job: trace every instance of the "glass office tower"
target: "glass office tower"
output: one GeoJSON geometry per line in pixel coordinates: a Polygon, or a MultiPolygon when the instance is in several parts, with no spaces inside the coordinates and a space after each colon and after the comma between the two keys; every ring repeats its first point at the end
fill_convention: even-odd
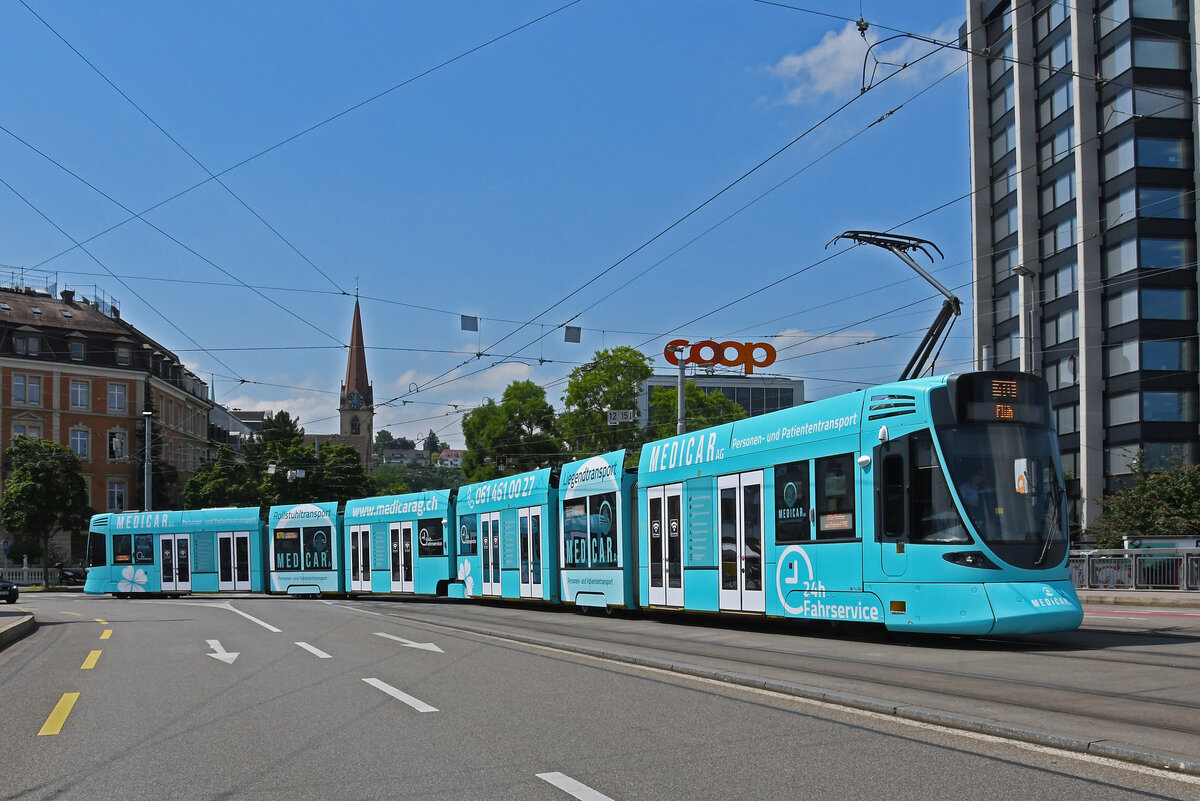
{"type": "Polygon", "coordinates": [[[1131,460],[1140,450],[1153,465],[1181,452],[1193,463],[1197,457],[1196,136],[1196,3],[1185,0],[969,0],[961,42],[969,54],[976,365],[1035,372],[1050,382],[1074,524],[1086,526],[1098,514],[1097,499],[1129,478],[1131,460]]]}

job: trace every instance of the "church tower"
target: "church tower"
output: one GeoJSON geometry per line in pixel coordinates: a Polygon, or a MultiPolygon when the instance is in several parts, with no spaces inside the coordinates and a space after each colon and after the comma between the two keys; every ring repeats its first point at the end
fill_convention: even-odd
{"type": "Polygon", "coordinates": [[[373,390],[368,378],[359,304],[356,297],[346,376],[341,388],[339,409],[340,415],[340,434],[348,442],[358,448],[363,458],[364,469],[370,471],[372,467],[371,456],[373,448],[373,421],[374,413],[373,390]]]}

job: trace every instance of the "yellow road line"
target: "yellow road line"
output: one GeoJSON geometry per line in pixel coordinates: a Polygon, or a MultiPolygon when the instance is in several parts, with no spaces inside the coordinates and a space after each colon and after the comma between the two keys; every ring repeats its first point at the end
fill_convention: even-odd
{"type": "Polygon", "coordinates": [[[102,633],[100,637],[101,640],[107,640],[111,637],[112,633],[112,629],[105,629],[102,633]]]}
{"type": "Polygon", "coordinates": [[[66,615],[68,615],[80,617],[82,616],[80,613],[68,611],[62,611],[59,613],[66,615]]]}
{"type": "Polygon", "coordinates": [[[68,716],[79,697],[80,693],[64,693],[39,732],[38,736],[59,734],[68,716]]]}
{"type": "Polygon", "coordinates": [[[95,621],[96,622],[106,625],[108,625],[108,621],[102,619],[96,618],[95,621]]]}
{"type": "Polygon", "coordinates": [[[92,650],[80,668],[84,670],[92,669],[96,664],[102,652],[101,650],[92,650]]]}

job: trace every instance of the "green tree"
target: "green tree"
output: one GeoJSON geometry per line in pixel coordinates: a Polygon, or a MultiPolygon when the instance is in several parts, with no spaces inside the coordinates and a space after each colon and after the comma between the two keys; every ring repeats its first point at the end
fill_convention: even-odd
{"type": "MultiPolygon", "coordinates": [[[[720,392],[706,393],[694,382],[686,381],[685,386],[685,425],[688,432],[742,419],[747,416],[744,408],[720,392]]],[[[677,433],[678,403],[678,392],[675,388],[655,387],[650,394],[650,423],[647,429],[648,439],[661,439],[673,436],[677,433]]]]}
{"type": "Polygon", "coordinates": [[[1102,512],[1090,531],[1102,547],[1120,548],[1124,537],[1155,537],[1159,536],[1192,537],[1200,536],[1200,467],[1187,463],[1185,456],[1176,454],[1163,469],[1151,469],[1141,451],[1132,462],[1132,483],[1099,500],[1102,512]]]}
{"type": "Polygon", "coordinates": [[[186,483],[183,490],[184,508],[192,509],[258,505],[257,477],[246,462],[238,457],[227,445],[220,445],[215,460],[203,465],[186,483]]]}
{"type": "Polygon", "coordinates": [[[569,376],[566,390],[562,397],[565,409],[558,417],[558,430],[577,458],[623,449],[636,451],[643,439],[643,431],[637,421],[608,426],[607,415],[608,410],[637,409],[637,401],[642,383],[652,375],[651,359],[636,349],[626,346],[621,346],[608,350],[597,350],[591,363],[574,369],[569,376]]]}
{"type": "Polygon", "coordinates": [[[448,444],[441,441],[435,432],[431,429],[426,437],[423,441],[423,449],[432,457],[437,454],[448,448],[448,444]]]}
{"type": "Polygon", "coordinates": [[[483,481],[502,475],[522,472],[563,461],[565,448],[556,432],[554,408],[546,401],[544,389],[530,381],[517,381],[507,387],[499,404],[489,398],[487,402],[464,415],[461,425],[468,450],[464,455],[463,473],[469,481],[483,481]]]}
{"type": "Polygon", "coordinates": [[[50,539],[55,530],[75,534],[86,530],[94,510],[89,506],[87,485],[78,459],[71,449],[48,440],[21,436],[16,438],[5,452],[5,460],[10,467],[0,504],[0,520],[8,531],[21,533],[34,539],[40,545],[43,569],[47,567],[50,554],[50,539]]]}

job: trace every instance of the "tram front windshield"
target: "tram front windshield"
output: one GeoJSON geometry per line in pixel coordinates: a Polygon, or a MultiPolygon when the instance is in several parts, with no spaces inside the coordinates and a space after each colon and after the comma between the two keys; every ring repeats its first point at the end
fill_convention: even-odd
{"type": "Polygon", "coordinates": [[[938,433],[948,462],[950,477],[969,520],[978,536],[1003,560],[1017,567],[1044,569],[1058,566],[1067,550],[1065,493],[1061,485],[1056,436],[1050,428],[1005,424],[965,424],[938,428],[938,433]]]}

